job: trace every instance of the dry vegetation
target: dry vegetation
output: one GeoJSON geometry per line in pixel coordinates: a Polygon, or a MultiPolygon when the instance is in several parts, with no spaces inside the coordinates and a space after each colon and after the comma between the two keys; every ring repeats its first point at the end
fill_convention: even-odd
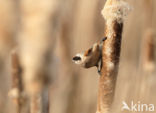
{"type": "MultiPolygon", "coordinates": [[[[134,103],[153,104],[156,106],[156,54],[156,8],[156,0],[126,0],[132,6],[132,10],[128,16],[124,17],[124,22],[122,17],[128,14],[125,4],[123,6],[117,3],[111,1],[119,1],[117,0],[107,0],[106,6],[101,15],[101,11],[103,8],[106,0],[45,0],[23,0],[19,1],[5,0],[0,0],[0,83],[0,113],[83,113],[107,113],[109,110],[113,113],[130,113],[130,111],[121,111],[123,101],[127,102],[129,106],[133,100],[134,103]],[[103,61],[102,74],[100,77],[96,68],[84,69],[76,65],[72,61],[72,57],[77,53],[85,50],[105,36],[107,36],[107,39],[104,43],[102,57],[103,61]],[[111,13],[117,10],[119,8],[120,15],[111,15],[111,13]],[[110,10],[110,3],[115,9],[110,10]],[[116,9],[117,4],[121,6],[116,9]]],[[[140,112],[144,113],[148,112],[140,112]]]]}

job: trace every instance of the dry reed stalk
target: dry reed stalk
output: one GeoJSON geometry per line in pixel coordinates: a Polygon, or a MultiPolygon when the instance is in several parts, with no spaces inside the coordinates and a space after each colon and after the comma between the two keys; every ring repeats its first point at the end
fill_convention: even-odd
{"type": "Polygon", "coordinates": [[[106,21],[106,27],[105,34],[107,38],[103,45],[102,56],[102,60],[103,64],[101,72],[102,72],[102,76],[101,74],[99,82],[98,101],[97,108],[97,113],[109,113],[110,111],[111,106],[113,102],[114,94],[115,90],[116,82],[118,71],[120,55],[121,41],[122,37],[123,23],[124,16],[126,16],[129,10],[129,5],[125,2],[122,0],[107,0],[106,2],[103,10],[102,13],[106,21]]]}
{"type": "Polygon", "coordinates": [[[40,94],[36,94],[31,96],[30,99],[30,113],[49,113],[49,94],[47,93],[49,93],[48,89],[44,89],[40,94]]]}
{"type": "MultiPolygon", "coordinates": [[[[75,11],[77,3],[78,2],[73,0],[69,0],[64,3],[64,2],[61,3],[61,7],[63,4],[63,8],[60,9],[62,9],[60,12],[60,19],[59,23],[60,23],[59,41],[59,45],[58,50],[59,48],[59,54],[61,62],[61,65],[58,67],[62,70],[59,73],[60,76],[57,77],[59,77],[59,81],[57,83],[58,87],[56,91],[54,91],[58,93],[57,96],[54,101],[56,100],[57,103],[59,103],[59,107],[56,107],[54,106],[53,110],[58,113],[73,113],[75,109],[75,93],[77,93],[77,78],[78,76],[75,76],[75,73],[78,75],[78,72],[74,72],[75,70],[72,66],[71,61],[71,53],[73,48],[72,47],[69,43],[73,41],[72,38],[72,34],[73,22],[75,13],[72,13],[75,11]],[[64,83],[64,85],[61,84],[64,83]],[[71,69],[72,68],[72,71],[71,69]]],[[[55,102],[54,103],[55,105],[55,102]]]]}
{"type": "Polygon", "coordinates": [[[150,72],[154,71],[155,67],[155,45],[154,34],[152,30],[150,29],[146,31],[143,39],[142,46],[143,50],[142,48],[142,56],[141,54],[142,58],[142,62],[143,70],[145,72],[150,72]]]}
{"type": "MultiPolygon", "coordinates": [[[[52,46],[54,41],[53,32],[52,27],[53,29],[53,24],[54,14],[56,10],[57,5],[57,1],[55,0],[49,0],[45,1],[41,0],[33,0],[35,1],[29,0],[23,0],[20,2],[21,14],[21,28],[19,32],[19,50],[20,48],[19,54],[20,62],[23,70],[22,73],[23,80],[24,86],[26,93],[30,96],[31,102],[31,113],[42,113],[44,109],[49,109],[48,104],[43,104],[45,103],[49,103],[49,99],[44,99],[43,101],[44,96],[47,96],[44,98],[48,98],[48,91],[50,80],[49,66],[50,64],[52,46]],[[45,91],[47,95],[43,95],[45,91]]],[[[47,110],[43,113],[49,112],[47,110]]]]}
{"type": "Polygon", "coordinates": [[[6,60],[7,55],[8,57],[10,52],[14,44],[13,41],[14,43],[13,39],[15,35],[16,29],[15,30],[16,26],[16,21],[15,6],[15,2],[14,2],[11,0],[4,0],[6,1],[1,0],[0,3],[1,10],[0,11],[0,18],[1,16],[0,21],[0,62],[2,59],[2,63],[5,58],[6,60]]]}
{"type": "Polygon", "coordinates": [[[17,2],[10,0],[0,0],[0,9],[1,7],[0,14],[0,47],[0,80],[0,112],[5,112],[6,105],[8,102],[6,100],[8,96],[7,97],[8,90],[7,90],[10,85],[7,81],[10,80],[8,75],[10,74],[10,71],[8,71],[9,64],[8,61],[10,60],[8,60],[10,56],[10,52],[12,48],[14,45],[14,38],[16,30],[16,21],[15,4],[17,2]]]}
{"type": "Polygon", "coordinates": [[[65,81],[63,87],[61,84],[60,87],[61,85],[61,90],[64,91],[66,90],[66,93],[61,96],[65,97],[63,98],[63,102],[61,98],[61,104],[63,109],[62,109],[63,111],[61,112],[70,113],[73,109],[74,105],[73,100],[75,94],[74,94],[77,86],[76,82],[74,80],[75,76],[74,75],[74,69],[71,70],[72,66],[70,61],[72,48],[70,46],[68,42],[72,41],[71,40],[70,38],[71,33],[70,35],[71,27],[72,23],[68,21],[63,21],[66,20],[67,19],[63,19],[63,20],[61,27],[62,28],[61,31],[60,41],[61,47],[60,46],[61,52],[60,50],[61,54],[61,60],[62,64],[61,65],[62,69],[61,74],[60,72],[61,78],[60,83],[64,81],[65,81]]]}
{"type": "Polygon", "coordinates": [[[12,98],[14,103],[15,103],[16,107],[17,113],[22,113],[22,108],[24,104],[23,89],[24,91],[23,86],[21,72],[21,68],[20,66],[18,57],[16,51],[13,51],[11,55],[11,63],[12,75],[11,73],[12,77],[12,88],[10,92],[9,91],[9,96],[12,98]]]}
{"type": "Polygon", "coordinates": [[[146,28],[151,27],[152,27],[152,20],[154,12],[153,8],[155,8],[153,6],[154,0],[144,0],[143,3],[143,8],[145,13],[144,17],[144,21],[145,27],[148,27],[146,28]]]}
{"type": "Polygon", "coordinates": [[[147,72],[152,72],[154,70],[155,66],[154,67],[155,55],[154,57],[155,52],[154,49],[155,49],[154,45],[155,47],[154,32],[152,26],[153,10],[153,0],[144,0],[144,4],[146,15],[144,17],[144,21],[145,33],[143,35],[143,39],[141,47],[141,56],[140,60],[142,61],[140,61],[141,67],[140,65],[141,71],[145,72],[149,73],[147,72]]]}
{"type": "Polygon", "coordinates": [[[144,29],[143,36],[142,38],[140,52],[141,50],[140,57],[139,68],[138,73],[139,77],[137,81],[139,87],[136,89],[140,89],[138,91],[138,97],[136,97],[140,100],[146,101],[150,101],[151,93],[151,89],[153,86],[153,80],[152,80],[154,76],[155,62],[155,47],[154,34],[152,26],[153,14],[153,0],[144,0],[143,2],[143,6],[142,8],[145,13],[144,16],[143,21],[143,25],[144,29]]]}
{"type": "Polygon", "coordinates": [[[138,83],[140,83],[141,88],[138,89],[140,89],[138,95],[139,93],[138,97],[141,101],[141,99],[145,101],[150,101],[151,94],[152,90],[151,91],[152,87],[156,84],[154,84],[155,82],[153,81],[155,76],[156,67],[155,62],[155,38],[154,40],[155,36],[153,30],[149,28],[150,29],[146,29],[146,33],[145,31],[144,35],[141,45],[140,65],[139,69],[140,67],[139,72],[138,70],[140,76],[138,76],[142,78],[140,79],[139,77],[138,83]]]}

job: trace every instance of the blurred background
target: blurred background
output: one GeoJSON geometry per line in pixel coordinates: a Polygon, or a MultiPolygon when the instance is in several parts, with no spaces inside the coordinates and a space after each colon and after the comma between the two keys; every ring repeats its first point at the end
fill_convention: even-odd
{"type": "MultiPolygon", "coordinates": [[[[50,113],[95,113],[96,111],[98,86],[98,80],[99,76],[96,68],[84,69],[76,65],[72,61],[72,57],[77,53],[85,51],[87,49],[104,37],[105,22],[101,14],[102,9],[106,0],[32,0],[34,1],[28,0],[0,0],[0,113],[16,113],[15,106],[10,97],[9,99],[8,93],[11,88],[12,84],[10,56],[11,52],[14,48],[18,48],[22,64],[26,71],[31,71],[33,74],[33,69],[40,70],[39,72],[48,69],[48,77],[51,79],[49,88],[50,94],[49,98],[50,104],[50,113]],[[48,57],[48,62],[43,59],[47,59],[47,52],[50,57],[48,57]],[[41,66],[36,68],[35,66],[41,66]],[[27,67],[32,69],[26,69],[27,67]]],[[[115,99],[113,105],[113,111],[117,113],[128,113],[131,111],[121,111],[123,101],[127,102],[130,106],[132,100],[135,104],[139,101],[143,104],[154,104],[156,108],[156,70],[155,65],[156,41],[155,37],[156,25],[156,0],[127,0],[132,7],[132,10],[124,22],[123,37],[122,42],[120,64],[116,88],[115,99]]]]}

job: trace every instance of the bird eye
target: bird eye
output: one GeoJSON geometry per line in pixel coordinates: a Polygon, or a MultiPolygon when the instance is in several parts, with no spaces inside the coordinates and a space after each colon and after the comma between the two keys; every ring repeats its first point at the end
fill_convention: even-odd
{"type": "Polygon", "coordinates": [[[105,37],[101,40],[104,41],[108,38],[106,37],[105,37]]]}

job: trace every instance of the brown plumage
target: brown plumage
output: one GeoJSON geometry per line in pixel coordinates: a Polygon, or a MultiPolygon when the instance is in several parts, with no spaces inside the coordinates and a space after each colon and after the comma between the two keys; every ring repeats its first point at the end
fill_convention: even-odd
{"type": "Polygon", "coordinates": [[[77,64],[78,64],[84,67],[84,68],[88,68],[96,66],[98,68],[98,72],[100,72],[101,68],[101,65],[103,64],[100,63],[102,58],[102,48],[103,42],[108,38],[104,37],[99,43],[95,43],[92,47],[85,51],[86,52],[80,53],[78,54],[73,57],[73,61],[77,64]]]}

